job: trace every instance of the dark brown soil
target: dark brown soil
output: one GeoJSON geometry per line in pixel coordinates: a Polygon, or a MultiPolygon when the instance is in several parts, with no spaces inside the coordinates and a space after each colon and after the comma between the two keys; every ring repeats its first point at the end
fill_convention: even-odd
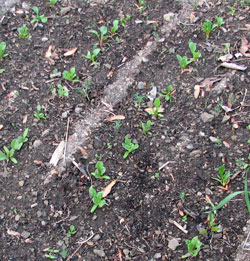
{"type": "Polygon", "coordinates": [[[206,211],[211,209],[208,198],[216,205],[230,193],[243,190],[246,170],[249,165],[250,87],[249,57],[243,56],[236,58],[244,35],[250,43],[249,24],[249,3],[245,1],[225,1],[215,4],[205,0],[202,6],[191,5],[195,21],[183,22],[183,17],[178,17],[183,7],[183,1],[160,0],[147,2],[144,11],[137,10],[138,0],[96,2],[80,1],[60,1],[51,8],[47,1],[28,1],[30,7],[35,5],[49,18],[47,23],[30,25],[33,15],[32,9],[25,10],[21,4],[10,10],[2,20],[0,31],[0,42],[6,42],[8,56],[0,60],[0,68],[5,70],[0,76],[0,151],[5,146],[10,147],[11,141],[22,134],[25,128],[29,128],[28,141],[15,155],[18,162],[0,161],[0,260],[45,260],[53,258],[57,260],[179,260],[187,251],[185,240],[198,236],[202,243],[201,252],[191,260],[233,260],[237,248],[242,239],[243,228],[249,217],[243,194],[235,198],[215,214],[215,222],[222,230],[201,235],[199,231],[208,227],[206,211]],[[48,164],[52,155],[60,141],[65,139],[69,122],[69,136],[73,134],[77,123],[101,104],[105,88],[117,80],[117,73],[123,65],[132,60],[149,41],[157,41],[157,47],[141,64],[132,85],[128,86],[128,96],[113,107],[113,115],[124,115],[125,119],[118,121],[104,121],[101,127],[93,128],[87,141],[82,144],[83,151],[74,154],[74,160],[80,167],[82,172],[72,163],[68,163],[64,171],[60,173],[48,164]],[[105,24],[109,29],[113,21],[127,15],[131,16],[124,27],[120,25],[117,35],[110,35],[103,43],[101,53],[97,56],[98,65],[93,65],[85,57],[87,53],[99,39],[88,31],[97,29],[105,24]],[[91,214],[92,200],[88,192],[91,185],[99,192],[113,180],[118,180],[106,199],[106,204],[91,214]],[[192,57],[188,45],[189,40],[195,42],[202,55],[197,62],[191,63],[186,69],[193,69],[182,73],[176,55],[192,57]],[[157,87],[157,94],[164,108],[163,117],[153,117],[144,110],[152,105],[147,96],[153,86],[157,87]],[[248,67],[242,71],[219,67],[218,58],[225,54],[225,43],[231,44],[229,51],[233,56],[231,62],[248,67]],[[201,27],[206,18],[215,21],[216,15],[223,18],[225,24],[213,30],[208,41],[201,27]],[[211,178],[216,176],[222,164],[232,175],[227,191],[220,188],[219,183],[211,178]],[[75,66],[79,81],[74,83],[65,80],[62,76],[53,78],[51,74],[68,70],[75,66]],[[97,179],[92,175],[97,160],[102,161],[111,180],[97,179]],[[180,21],[165,39],[166,14],[175,13],[180,21]],[[140,147],[123,160],[124,149],[122,145],[127,134],[135,144],[140,147]],[[203,87],[198,98],[194,98],[194,86],[209,78],[217,79],[213,85],[203,87]],[[60,83],[69,90],[69,97],[60,97],[51,92],[60,83]],[[19,39],[17,29],[27,23],[31,39],[19,39]],[[173,86],[171,103],[158,95],[169,86],[173,86]],[[48,119],[38,120],[33,116],[39,102],[48,119]],[[151,119],[151,135],[143,134],[141,123],[151,119]],[[146,97],[139,107],[134,94],[146,97]],[[65,52],[77,47],[77,52],[71,56],[64,56],[65,52]],[[77,232],[73,235],[66,236],[72,224],[77,232]],[[49,60],[44,55],[52,45],[52,55],[49,60]],[[209,121],[201,119],[206,111],[213,119],[209,121]],[[175,238],[180,244],[173,250],[170,246],[175,238]],[[65,256],[58,253],[49,253],[48,249],[64,251],[65,256]],[[80,92],[90,82],[86,97],[80,92]],[[187,234],[177,227],[172,221],[179,223],[187,234]],[[48,183],[44,182],[52,172],[52,180],[48,183]],[[217,89],[224,80],[226,88],[217,89]],[[233,16],[228,6],[236,10],[233,16]],[[116,36],[120,37],[120,42],[116,42],[116,36]]]}

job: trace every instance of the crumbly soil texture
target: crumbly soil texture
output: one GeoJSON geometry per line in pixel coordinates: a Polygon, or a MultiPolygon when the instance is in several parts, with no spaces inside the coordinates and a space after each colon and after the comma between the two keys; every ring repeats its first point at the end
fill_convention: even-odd
{"type": "Polygon", "coordinates": [[[207,213],[225,197],[236,191],[243,191],[249,164],[250,104],[249,44],[245,43],[245,52],[242,47],[242,39],[250,42],[249,1],[172,1],[168,0],[144,1],[131,0],[89,1],[59,1],[54,5],[49,5],[49,1],[27,1],[15,5],[1,18],[0,41],[6,43],[6,57],[0,58],[0,68],[4,70],[0,75],[0,150],[4,153],[4,146],[10,148],[12,140],[23,134],[28,127],[28,139],[14,155],[18,163],[7,160],[0,160],[0,260],[7,260],[115,260],[180,260],[188,251],[186,241],[197,236],[202,244],[196,257],[188,256],[188,260],[233,260],[238,246],[241,242],[243,230],[249,216],[243,192],[215,212],[209,226],[207,213]],[[52,155],[61,141],[69,142],[77,124],[103,104],[103,98],[106,87],[117,81],[118,74],[150,41],[154,47],[150,54],[143,58],[136,71],[130,71],[134,82],[128,86],[126,96],[114,105],[106,104],[105,114],[118,117],[105,120],[97,127],[92,127],[87,137],[68,161],[66,150],[61,157],[67,161],[62,171],[49,164],[52,155]],[[106,191],[111,181],[113,186],[105,198],[106,204],[90,213],[94,203],[88,191],[91,186],[98,192],[106,191]],[[182,70],[176,55],[193,59],[189,47],[189,40],[195,43],[202,56],[182,70]],[[208,19],[216,24],[216,16],[223,19],[223,24],[214,28],[207,40],[202,25],[208,19]],[[225,187],[212,177],[218,176],[218,168],[224,165],[231,175],[225,187]],[[139,147],[124,158],[125,150],[123,146],[126,134],[139,147]],[[97,178],[93,175],[97,161],[102,161],[109,179],[97,178]],[[32,6],[39,7],[39,14],[48,17],[48,22],[31,22],[35,15],[32,6]],[[95,48],[100,48],[100,53],[95,57],[96,65],[84,57],[95,48]],[[26,39],[18,37],[18,29],[26,23],[30,37],[26,39]],[[227,63],[240,65],[241,70],[221,66],[220,57],[226,55],[227,63]],[[66,80],[63,75],[75,67],[76,81],[66,80]],[[160,98],[162,116],[158,115],[153,102],[154,98],[160,98]],[[151,120],[151,127],[148,133],[143,132],[141,124],[151,120]],[[99,30],[100,26],[106,26],[108,30],[103,39],[99,30]],[[114,19],[119,21],[118,30],[111,32],[114,19]],[[68,92],[68,96],[60,96],[58,85],[68,92]],[[176,22],[166,37],[165,32],[175,18],[176,22]],[[211,223],[215,223],[218,231],[211,231],[211,223]],[[188,17],[183,21],[183,11],[188,11],[188,17]],[[89,31],[98,31],[99,38],[89,31]],[[149,114],[146,109],[153,111],[156,115],[149,114]],[[206,228],[208,233],[199,234],[206,228]],[[42,107],[37,111],[38,103],[42,107]],[[41,118],[34,117],[40,113],[41,118]]]}

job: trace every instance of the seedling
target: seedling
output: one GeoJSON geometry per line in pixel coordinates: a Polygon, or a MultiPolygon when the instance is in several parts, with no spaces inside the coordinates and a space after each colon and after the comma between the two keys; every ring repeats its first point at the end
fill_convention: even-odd
{"type": "Polygon", "coordinates": [[[187,66],[188,65],[194,61],[190,59],[189,61],[187,57],[188,56],[183,56],[183,57],[179,55],[176,55],[177,58],[179,62],[182,72],[183,74],[184,72],[184,71],[187,66]]]}
{"type": "Polygon", "coordinates": [[[179,196],[180,196],[180,198],[184,203],[185,197],[185,193],[183,192],[181,192],[179,196]]]}
{"type": "Polygon", "coordinates": [[[125,143],[122,143],[122,144],[123,147],[126,151],[123,156],[124,159],[126,159],[130,153],[131,153],[140,147],[139,146],[138,144],[133,144],[131,140],[130,138],[129,140],[128,133],[125,137],[125,143]]]}
{"type": "MultiPolygon", "coordinates": [[[[8,56],[9,55],[5,53],[6,45],[6,43],[5,42],[1,42],[0,45],[0,58],[3,58],[8,56]]],[[[0,69],[3,70],[5,69],[0,69]]]]}
{"type": "Polygon", "coordinates": [[[26,39],[30,37],[30,35],[28,31],[27,25],[25,23],[23,26],[17,29],[19,34],[17,35],[21,38],[26,39]]]}
{"type": "Polygon", "coordinates": [[[37,120],[46,119],[48,118],[47,114],[41,112],[41,106],[39,102],[38,103],[36,108],[36,112],[35,110],[34,115],[37,119],[37,120]]]}
{"type": "Polygon", "coordinates": [[[68,97],[69,96],[69,92],[67,88],[66,87],[61,85],[62,84],[58,84],[57,86],[58,90],[58,96],[61,97],[68,97]]]}
{"type": "Polygon", "coordinates": [[[202,244],[199,240],[198,237],[199,236],[196,236],[191,239],[193,240],[188,240],[188,239],[185,241],[188,248],[188,253],[182,256],[182,258],[186,258],[190,256],[191,255],[193,257],[197,256],[201,248],[202,244]]]}
{"type": "Polygon", "coordinates": [[[224,187],[229,184],[231,174],[230,171],[225,171],[225,166],[223,165],[218,168],[219,174],[218,172],[217,177],[213,177],[211,178],[217,181],[224,187]]]}
{"type": "Polygon", "coordinates": [[[117,132],[120,128],[122,125],[121,120],[115,120],[115,122],[113,126],[113,129],[117,132]]]}
{"type": "Polygon", "coordinates": [[[159,94],[159,95],[164,97],[165,101],[170,102],[172,101],[172,93],[171,95],[173,87],[172,85],[169,85],[167,89],[167,90],[160,91],[162,92],[159,94]]]}
{"type": "Polygon", "coordinates": [[[113,25],[110,31],[112,33],[110,34],[115,34],[119,28],[119,20],[114,20],[113,23],[113,25]]]}
{"type": "MultiPolygon", "coordinates": [[[[201,231],[200,232],[201,235],[208,233],[208,231],[214,232],[218,232],[222,229],[216,225],[215,221],[214,212],[212,211],[211,210],[208,214],[208,218],[207,222],[208,226],[207,228],[201,231]]],[[[213,204],[213,208],[215,207],[213,204]]]]}
{"type": "Polygon", "coordinates": [[[220,28],[224,23],[223,18],[221,17],[215,16],[215,18],[217,22],[214,26],[220,28]]]}
{"type": "Polygon", "coordinates": [[[230,54],[230,43],[226,43],[228,44],[225,44],[224,51],[225,54],[230,54]]]}
{"type": "Polygon", "coordinates": [[[4,69],[0,69],[0,74],[4,72],[6,70],[4,69]]]}
{"type": "Polygon", "coordinates": [[[51,259],[58,259],[58,254],[63,258],[65,259],[67,257],[68,253],[68,251],[66,249],[62,251],[55,249],[47,249],[47,252],[50,254],[45,254],[44,257],[51,259]]]}
{"type": "Polygon", "coordinates": [[[231,11],[231,15],[234,16],[236,10],[232,7],[231,6],[227,6],[230,11],[231,11]]]}
{"type": "Polygon", "coordinates": [[[36,15],[31,22],[32,25],[34,22],[38,22],[39,24],[39,22],[46,23],[48,19],[43,13],[43,15],[39,15],[39,8],[37,6],[33,6],[32,9],[36,15]]]}
{"type": "Polygon", "coordinates": [[[64,79],[74,83],[77,82],[79,82],[79,78],[76,74],[75,71],[75,67],[73,67],[69,70],[71,71],[63,71],[63,77],[64,79]]]}
{"type": "Polygon", "coordinates": [[[99,48],[95,48],[94,50],[93,48],[92,55],[90,51],[88,51],[87,56],[86,54],[85,58],[90,60],[92,63],[93,64],[97,64],[99,63],[95,61],[95,59],[100,52],[102,50],[99,48]]]}
{"type": "Polygon", "coordinates": [[[136,93],[134,94],[134,98],[136,102],[138,109],[140,109],[141,105],[147,97],[143,95],[138,95],[140,94],[136,93]]]}
{"type": "Polygon", "coordinates": [[[138,0],[138,4],[136,4],[137,10],[138,10],[141,15],[143,11],[147,9],[147,2],[144,0],[138,0]]]}
{"type": "Polygon", "coordinates": [[[201,57],[201,55],[200,51],[196,51],[196,44],[190,40],[189,41],[189,48],[193,56],[193,61],[197,61],[196,60],[201,57]]]}
{"type": "Polygon", "coordinates": [[[66,234],[67,237],[71,237],[73,235],[77,233],[77,231],[75,229],[74,225],[70,225],[70,226],[69,230],[66,234]]]}
{"type": "Polygon", "coordinates": [[[88,101],[89,99],[89,90],[90,90],[93,83],[92,82],[91,78],[88,78],[84,80],[83,84],[83,88],[81,89],[77,89],[77,91],[81,93],[85,99],[86,98],[88,101]]]}
{"type": "Polygon", "coordinates": [[[58,0],[50,0],[49,3],[49,5],[55,5],[56,4],[58,0]]]}
{"type": "Polygon", "coordinates": [[[155,178],[159,178],[159,176],[160,176],[158,172],[156,173],[155,174],[155,178]]]}
{"type": "Polygon", "coordinates": [[[206,20],[203,24],[203,31],[205,32],[206,36],[206,40],[208,40],[211,33],[213,29],[215,29],[217,25],[213,25],[211,21],[207,19],[206,20]]]}
{"type": "Polygon", "coordinates": [[[129,19],[130,21],[131,16],[127,14],[126,16],[120,19],[120,22],[123,27],[127,26],[126,25],[126,23],[129,19]]]}
{"type": "Polygon", "coordinates": [[[103,197],[103,191],[101,191],[97,193],[95,189],[91,186],[89,189],[89,193],[92,197],[92,200],[94,204],[92,208],[91,209],[91,213],[93,213],[96,209],[98,207],[103,207],[106,203],[106,201],[102,199],[103,197]]]}
{"type": "Polygon", "coordinates": [[[151,124],[153,123],[149,120],[145,123],[141,122],[141,125],[143,133],[143,134],[147,135],[145,134],[152,135],[151,131],[150,133],[151,124]]]}
{"type": "Polygon", "coordinates": [[[95,164],[96,169],[95,172],[90,173],[96,178],[99,179],[99,178],[104,179],[110,179],[110,177],[103,174],[106,172],[106,168],[104,166],[102,161],[97,161],[96,166],[95,164]]]}
{"type": "Polygon", "coordinates": [[[28,138],[27,137],[29,129],[27,127],[24,131],[22,136],[20,136],[12,141],[13,143],[14,141],[14,149],[16,150],[20,150],[22,148],[23,144],[24,143],[28,141],[28,138]]]}
{"type": "Polygon", "coordinates": [[[154,107],[152,108],[147,109],[147,112],[151,115],[157,116],[160,117],[164,117],[164,115],[160,113],[162,110],[160,98],[156,98],[154,101],[154,107]]]}
{"type": "Polygon", "coordinates": [[[95,34],[97,37],[99,41],[99,45],[102,49],[103,45],[103,41],[107,39],[106,33],[107,35],[108,31],[108,30],[106,26],[102,26],[99,28],[100,34],[99,36],[99,33],[95,30],[89,30],[89,32],[95,34]]]}

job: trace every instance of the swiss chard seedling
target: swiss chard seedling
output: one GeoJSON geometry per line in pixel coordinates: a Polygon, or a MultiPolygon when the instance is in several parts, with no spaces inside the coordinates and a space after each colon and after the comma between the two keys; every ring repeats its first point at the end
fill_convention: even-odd
{"type": "Polygon", "coordinates": [[[30,35],[28,31],[27,25],[25,23],[23,26],[17,29],[19,34],[17,35],[21,38],[26,39],[30,37],[30,35]]]}
{"type": "Polygon", "coordinates": [[[31,24],[35,22],[37,22],[40,23],[38,22],[46,23],[48,19],[43,13],[43,15],[39,15],[39,8],[37,6],[33,6],[32,8],[33,12],[34,10],[35,16],[31,22],[31,24]]]}
{"type": "Polygon", "coordinates": [[[49,2],[49,6],[50,5],[52,6],[56,4],[58,0],[50,0],[49,2]]]}
{"type": "Polygon", "coordinates": [[[131,16],[127,14],[127,15],[121,18],[120,21],[121,24],[124,28],[126,25],[126,23],[129,19],[130,21],[131,16]]]}
{"type": "MultiPolygon", "coordinates": [[[[214,212],[212,211],[211,211],[208,213],[207,228],[201,231],[200,232],[201,235],[204,234],[208,233],[209,231],[214,232],[218,232],[221,230],[220,226],[219,228],[215,222],[214,212]]],[[[215,207],[213,204],[213,208],[215,207]]]]}
{"type": "Polygon", "coordinates": [[[231,11],[231,15],[234,16],[236,10],[232,7],[231,6],[227,6],[230,11],[231,11]]]}
{"type": "Polygon", "coordinates": [[[119,20],[114,20],[113,23],[113,25],[110,31],[111,34],[115,34],[119,28],[119,20]]]}
{"type": "Polygon", "coordinates": [[[140,145],[132,143],[131,138],[130,140],[127,134],[125,137],[125,143],[122,143],[123,148],[126,150],[126,151],[123,156],[124,159],[126,159],[130,153],[131,153],[140,147],[138,146],[140,145]]]}
{"type": "Polygon", "coordinates": [[[214,26],[220,28],[224,23],[223,18],[221,17],[215,16],[215,18],[217,22],[214,26]]]}
{"type": "Polygon", "coordinates": [[[60,84],[57,85],[58,91],[58,96],[61,97],[68,97],[69,96],[69,92],[67,88],[68,87],[63,86],[60,84]]]}
{"type": "Polygon", "coordinates": [[[44,257],[51,259],[58,259],[58,254],[61,255],[62,258],[66,259],[67,255],[68,255],[68,251],[66,249],[62,251],[55,249],[48,249],[45,251],[49,253],[45,254],[44,253],[44,257]]]}
{"type": "Polygon", "coordinates": [[[191,239],[193,240],[188,240],[188,239],[185,241],[188,248],[188,254],[183,255],[182,258],[186,258],[190,256],[191,255],[193,257],[197,256],[201,248],[202,244],[198,238],[198,236],[196,236],[191,239]]]}
{"type": "Polygon", "coordinates": [[[188,56],[183,56],[183,57],[179,55],[176,55],[177,58],[179,62],[181,68],[182,74],[185,70],[185,69],[187,66],[188,65],[194,61],[190,59],[190,60],[186,57],[188,56]]]}
{"type": "Polygon", "coordinates": [[[97,162],[95,166],[96,168],[95,172],[90,173],[96,178],[99,179],[99,178],[106,179],[110,179],[110,177],[103,174],[106,172],[106,168],[104,166],[102,161],[97,161],[97,162]]]}
{"type": "Polygon", "coordinates": [[[211,20],[206,19],[206,20],[203,24],[203,31],[205,32],[206,36],[206,40],[208,40],[210,35],[212,31],[213,30],[215,29],[217,25],[213,25],[211,20]]]}
{"type": "Polygon", "coordinates": [[[189,48],[191,52],[193,57],[193,61],[196,61],[199,57],[200,59],[201,55],[200,51],[196,51],[196,44],[190,40],[189,41],[189,48]]]}
{"type": "Polygon", "coordinates": [[[171,95],[173,88],[172,84],[171,86],[170,84],[167,89],[168,90],[165,90],[161,91],[159,95],[163,97],[164,97],[165,101],[170,102],[172,101],[172,93],[171,95]]]}
{"type": "Polygon", "coordinates": [[[141,106],[141,105],[147,97],[143,95],[138,95],[140,94],[136,93],[134,95],[135,102],[136,100],[136,104],[138,108],[139,110],[141,106]]]}
{"type": "Polygon", "coordinates": [[[92,200],[94,204],[92,208],[91,209],[91,213],[93,213],[96,209],[98,207],[103,207],[106,203],[106,201],[102,199],[103,197],[103,191],[101,191],[97,193],[95,189],[91,186],[89,189],[89,193],[92,197],[92,200]]]}
{"type": "Polygon", "coordinates": [[[219,174],[218,172],[217,177],[213,177],[211,178],[217,181],[224,187],[230,182],[230,178],[231,174],[230,171],[225,171],[225,166],[223,165],[218,168],[219,174]]]}
{"type": "Polygon", "coordinates": [[[5,53],[6,47],[6,43],[5,42],[1,42],[0,45],[0,58],[3,58],[8,56],[9,55],[5,53]]]}
{"type": "Polygon", "coordinates": [[[143,133],[143,134],[147,135],[145,134],[152,135],[152,133],[150,131],[152,122],[149,120],[145,123],[141,122],[141,125],[143,133]]]}
{"type": "Polygon", "coordinates": [[[91,61],[93,65],[94,64],[98,64],[99,63],[95,61],[96,56],[97,57],[101,50],[100,48],[94,48],[92,52],[92,54],[89,50],[86,56],[84,57],[87,59],[91,61]]]}
{"type": "Polygon", "coordinates": [[[66,234],[67,237],[70,237],[77,233],[76,229],[75,231],[75,226],[74,225],[70,225],[69,230],[66,234]]]}
{"type": "Polygon", "coordinates": [[[103,43],[105,39],[106,41],[107,37],[108,30],[106,26],[102,26],[99,28],[100,34],[95,30],[89,30],[89,32],[97,36],[97,37],[99,41],[99,45],[101,49],[103,47],[103,43]]]}
{"type": "Polygon", "coordinates": [[[74,83],[77,82],[79,82],[79,78],[76,74],[75,71],[75,67],[73,67],[69,70],[71,71],[63,71],[63,77],[64,79],[74,83]]]}
{"type": "Polygon", "coordinates": [[[138,4],[136,4],[137,10],[138,10],[141,15],[143,11],[147,9],[148,4],[146,0],[138,0],[138,4]]]}
{"type": "Polygon", "coordinates": [[[39,101],[36,108],[36,112],[35,110],[34,115],[37,119],[38,120],[45,119],[49,118],[48,117],[46,113],[42,113],[41,110],[42,109],[40,104],[39,101]]]}
{"type": "Polygon", "coordinates": [[[162,110],[160,98],[155,98],[154,103],[154,107],[152,108],[148,108],[146,111],[151,115],[160,117],[164,117],[164,115],[160,113],[162,110]]]}

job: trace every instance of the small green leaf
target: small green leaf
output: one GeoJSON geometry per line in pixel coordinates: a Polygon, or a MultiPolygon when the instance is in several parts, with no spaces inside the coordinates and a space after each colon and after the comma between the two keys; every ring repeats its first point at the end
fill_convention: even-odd
{"type": "Polygon", "coordinates": [[[33,6],[32,9],[36,14],[37,15],[39,15],[39,8],[37,6],[33,6]]]}
{"type": "Polygon", "coordinates": [[[0,160],[6,160],[8,158],[7,155],[0,151],[0,160]]]}

